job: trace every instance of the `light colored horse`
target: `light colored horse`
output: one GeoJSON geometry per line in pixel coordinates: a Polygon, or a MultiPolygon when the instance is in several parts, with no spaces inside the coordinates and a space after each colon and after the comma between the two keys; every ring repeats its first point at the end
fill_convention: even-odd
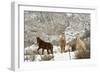
{"type": "Polygon", "coordinates": [[[80,39],[80,35],[78,34],[77,33],[76,40],[76,50],[79,51],[83,51],[83,53],[86,49],[86,45],[84,41],[80,39]]]}

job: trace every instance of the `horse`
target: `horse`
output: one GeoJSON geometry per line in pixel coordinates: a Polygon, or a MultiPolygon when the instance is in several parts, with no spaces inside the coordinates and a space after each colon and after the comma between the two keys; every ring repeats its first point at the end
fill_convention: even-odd
{"type": "Polygon", "coordinates": [[[60,41],[59,39],[60,43],[61,53],[65,52],[66,41],[64,33],[62,33],[60,37],[60,41]]]}
{"type": "Polygon", "coordinates": [[[45,48],[46,49],[48,54],[50,54],[49,50],[50,50],[52,55],[53,55],[53,46],[50,42],[46,42],[41,39],[38,37],[36,37],[38,46],[37,52],[39,53],[39,49],[42,49],[42,56],[44,53],[45,48]]]}
{"type": "Polygon", "coordinates": [[[80,38],[79,32],[76,37],[76,51],[77,49],[79,53],[81,51],[85,53],[86,49],[86,43],[82,40],[80,38]]]}

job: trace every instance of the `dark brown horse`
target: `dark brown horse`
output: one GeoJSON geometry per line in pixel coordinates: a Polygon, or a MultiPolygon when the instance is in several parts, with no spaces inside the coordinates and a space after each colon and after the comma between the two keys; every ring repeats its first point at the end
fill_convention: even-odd
{"type": "Polygon", "coordinates": [[[50,49],[52,55],[53,53],[53,45],[51,43],[47,42],[46,42],[42,40],[38,37],[37,36],[37,41],[38,47],[37,51],[39,51],[39,49],[42,49],[42,56],[43,54],[45,49],[46,49],[48,54],[50,54],[49,51],[50,49]]]}

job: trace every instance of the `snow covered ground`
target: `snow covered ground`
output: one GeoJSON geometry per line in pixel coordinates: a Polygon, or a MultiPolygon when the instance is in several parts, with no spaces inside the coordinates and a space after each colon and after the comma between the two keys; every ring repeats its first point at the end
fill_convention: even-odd
{"type": "Polygon", "coordinates": [[[65,61],[70,60],[75,58],[75,56],[74,52],[68,52],[70,51],[62,53],[60,52],[60,48],[56,46],[54,46],[53,51],[54,53],[52,57],[52,55],[48,55],[46,50],[44,51],[44,55],[41,55],[41,50],[39,51],[40,53],[40,55],[35,53],[36,54],[33,54],[33,50],[35,52],[37,52],[37,49],[38,47],[34,45],[31,46],[26,48],[25,49],[25,53],[24,57],[25,61],[29,62],[32,61],[47,61],[45,60],[50,61],[65,61]],[[27,53],[30,55],[25,54],[27,53]],[[34,58],[34,59],[33,60],[33,58],[34,58]]]}

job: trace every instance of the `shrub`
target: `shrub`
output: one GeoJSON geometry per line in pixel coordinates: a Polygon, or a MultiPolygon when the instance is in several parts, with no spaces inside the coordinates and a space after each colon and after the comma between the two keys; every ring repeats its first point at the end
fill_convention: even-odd
{"type": "Polygon", "coordinates": [[[54,58],[54,56],[50,55],[41,55],[41,60],[44,61],[48,61],[54,58]]]}
{"type": "Polygon", "coordinates": [[[84,52],[81,50],[79,51],[75,51],[75,55],[76,59],[86,59],[90,58],[90,51],[86,50],[84,52]]]}

